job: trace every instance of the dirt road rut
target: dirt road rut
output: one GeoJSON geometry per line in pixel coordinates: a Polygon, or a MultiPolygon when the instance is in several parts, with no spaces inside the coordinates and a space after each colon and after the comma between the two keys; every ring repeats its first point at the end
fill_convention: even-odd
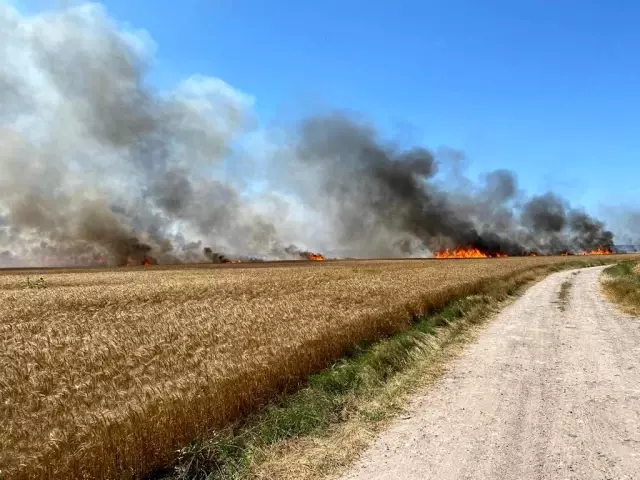
{"type": "Polygon", "coordinates": [[[438,383],[412,405],[408,414],[391,427],[361,458],[344,480],[367,479],[582,479],[640,479],[640,319],[624,316],[603,299],[598,288],[602,267],[553,274],[531,288],[492,322],[476,344],[470,346],[438,383]]]}

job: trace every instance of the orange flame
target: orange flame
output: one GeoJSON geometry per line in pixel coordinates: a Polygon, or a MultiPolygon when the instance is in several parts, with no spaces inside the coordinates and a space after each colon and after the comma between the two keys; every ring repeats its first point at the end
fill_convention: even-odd
{"type": "Polygon", "coordinates": [[[308,252],[307,255],[307,259],[313,261],[324,261],[325,259],[325,257],[321,254],[310,252],[308,252]]]}
{"type": "Polygon", "coordinates": [[[129,256],[126,256],[122,264],[122,266],[149,266],[153,265],[153,260],[148,257],[145,256],[142,260],[137,260],[129,256]]]}
{"type": "Polygon", "coordinates": [[[435,257],[440,259],[447,258],[486,258],[489,256],[475,248],[459,248],[451,251],[448,249],[436,253],[435,257]]]}
{"type": "Polygon", "coordinates": [[[582,255],[610,255],[613,253],[611,249],[607,249],[597,248],[599,249],[589,251],[585,251],[580,254],[582,255]]]}

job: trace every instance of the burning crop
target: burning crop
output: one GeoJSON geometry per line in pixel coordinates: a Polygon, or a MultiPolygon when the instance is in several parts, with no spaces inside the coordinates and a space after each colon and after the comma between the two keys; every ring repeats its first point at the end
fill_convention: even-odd
{"type": "Polygon", "coordinates": [[[612,255],[613,251],[609,248],[599,248],[594,250],[582,252],[581,255],[612,255]]]}
{"type": "Polygon", "coordinates": [[[477,248],[470,247],[466,248],[458,248],[451,250],[447,249],[436,253],[435,257],[440,259],[457,258],[507,258],[509,255],[500,252],[488,253],[484,252],[477,248]]]}
{"type": "MultiPolygon", "coordinates": [[[[436,252],[435,257],[440,259],[459,258],[506,258],[510,255],[500,252],[484,252],[477,248],[470,247],[466,248],[458,248],[450,250],[448,249],[442,251],[436,252]]],[[[566,251],[556,252],[555,255],[563,256],[578,255],[611,255],[614,253],[612,249],[608,248],[599,248],[588,251],[584,251],[577,253],[566,251]]],[[[528,256],[533,257],[538,256],[538,252],[529,252],[527,253],[523,253],[514,256],[528,256]]]]}
{"type": "Polygon", "coordinates": [[[156,263],[153,258],[145,256],[138,258],[128,256],[123,259],[122,266],[150,266],[156,263]]]}
{"type": "Polygon", "coordinates": [[[458,248],[450,251],[449,249],[442,251],[436,253],[435,257],[438,258],[486,258],[489,256],[476,248],[458,248]]]}
{"type": "Polygon", "coordinates": [[[325,259],[324,255],[318,253],[308,252],[306,254],[306,258],[311,261],[324,261],[325,259]]]}

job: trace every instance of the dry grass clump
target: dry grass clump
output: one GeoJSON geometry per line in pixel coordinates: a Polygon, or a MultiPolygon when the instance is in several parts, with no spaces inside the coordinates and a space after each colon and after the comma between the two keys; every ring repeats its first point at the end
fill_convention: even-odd
{"type": "Polygon", "coordinates": [[[101,270],[61,270],[0,273],[0,424],[0,469],[7,478],[120,478],[147,473],[170,462],[178,448],[245,413],[274,392],[295,387],[299,380],[336,359],[355,342],[373,339],[408,328],[410,315],[441,305],[456,296],[476,291],[489,280],[506,277],[539,265],[562,262],[567,258],[532,258],[483,260],[327,262],[322,264],[280,265],[269,268],[184,268],[160,267],[101,270]],[[36,289],[26,283],[27,276],[38,280],[36,289]]]}
{"type": "Polygon", "coordinates": [[[603,289],[610,299],[617,303],[624,312],[640,317],[640,262],[622,262],[605,270],[607,274],[603,280],[603,289]]]}

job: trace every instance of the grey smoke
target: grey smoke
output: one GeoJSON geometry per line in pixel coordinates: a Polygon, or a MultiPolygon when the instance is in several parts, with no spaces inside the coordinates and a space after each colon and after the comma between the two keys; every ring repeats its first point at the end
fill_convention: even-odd
{"type": "Polygon", "coordinates": [[[252,100],[218,79],[196,76],[187,79],[170,92],[156,92],[145,83],[147,64],[142,33],[120,30],[99,5],[85,5],[32,16],[24,16],[7,4],[0,5],[0,31],[4,32],[0,54],[0,105],[0,214],[4,220],[0,228],[0,247],[35,265],[47,257],[58,263],[70,262],[75,255],[91,253],[108,256],[110,263],[119,264],[127,257],[141,258],[148,255],[166,263],[193,259],[193,249],[185,247],[184,235],[200,242],[215,243],[228,250],[264,249],[260,242],[270,219],[261,217],[234,185],[212,177],[212,173],[231,152],[231,145],[244,131],[252,100]]]}
{"type": "Polygon", "coordinates": [[[283,136],[262,132],[273,141],[271,158],[256,160],[255,150],[239,152],[236,145],[252,133],[251,97],[212,77],[192,76],[168,92],[156,92],[146,81],[152,47],[146,34],[120,28],[99,4],[88,4],[27,17],[6,3],[0,4],[0,106],[0,264],[42,264],[45,258],[56,264],[72,263],[79,257],[93,259],[105,257],[111,265],[148,258],[164,263],[212,261],[215,255],[272,258],[301,258],[310,250],[348,256],[424,256],[443,248],[470,246],[509,253],[574,251],[611,245],[612,237],[603,224],[551,194],[528,199],[519,191],[515,176],[506,169],[488,173],[479,186],[459,176],[457,186],[440,185],[438,173],[445,156],[460,164],[460,153],[401,146],[399,142],[383,141],[372,126],[342,113],[314,116],[301,122],[298,129],[283,136]],[[256,180],[266,182],[261,192],[252,187],[256,180]],[[241,172],[236,176],[225,175],[227,171],[241,172]]]}
{"type": "Polygon", "coordinates": [[[562,232],[566,224],[565,202],[557,196],[551,193],[540,196],[537,196],[528,201],[523,210],[522,216],[523,224],[531,229],[532,231],[547,234],[552,234],[562,232]]]}
{"type": "Polygon", "coordinates": [[[580,211],[572,211],[569,215],[569,222],[572,236],[570,245],[574,245],[581,249],[585,250],[602,245],[609,246],[613,245],[613,233],[605,229],[604,223],[598,220],[592,218],[584,212],[580,211]]]}
{"type": "Polygon", "coordinates": [[[355,123],[341,113],[324,117],[318,116],[303,122],[300,131],[299,144],[296,157],[319,175],[323,191],[334,207],[329,206],[328,211],[334,211],[334,220],[341,244],[356,248],[368,255],[391,255],[398,251],[407,255],[413,248],[432,249],[439,247],[440,243],[470,234],[473,230],[472,224],[454,214],[445,193],[424,188],[425,183],[436,173],[435,159],[430,151],[422,148],[398,149],[393,145],[386,145],[376,140],[376,132],[370,127],[355,123]],[[385,245],[371,240],[379,236],[382,230],[389,233],[389,240],[395,236],[393,240],[385,245]]]}
{"type": "Polygon", "coordinates": [[[633,243],[640,248],[640,210],[636,210],[630,212],[626,215],[625,228],[628,231],[633,243]]]}
{"type": "Polygon", "coordinates": [[[532,251],[543,253],[556,253],[612,246],[612,234],[604,229],[604,225],[583,212],[570,211],[568,202],[551,193],[523,200],[520,209],[515,204],[518,194],[516,178],[510,171],[500,170],[486,174],[484,185],[467,192],[457,191],[451,192],[439,187],[434,180],[437,168],[434,154],[426,149],[414,147],[403,149],[394,144],[382,141],[372,127],[355,122],[342,113],[308,119],[301,127],[297,156],[298,161],[310,167],[319,180],[326,199],[340,207],[334,210],[333,222],[342,244],[375,254],[387,253],[377,250],[379,244],[370,242],[382,228],[395,234],[396,240],[385,245],[406,254],[417,248],[433,251],[451,247],[470,246],[494,253],[522,254],[532,251]]]}
{"type": "Polygon", "coordinates": [[[616,234],[617,243],[623,244],[633,250],[640,251],[640,210],[637,206],[627,205],[606,206],[606,211],[609,212],[616,234]]]}

